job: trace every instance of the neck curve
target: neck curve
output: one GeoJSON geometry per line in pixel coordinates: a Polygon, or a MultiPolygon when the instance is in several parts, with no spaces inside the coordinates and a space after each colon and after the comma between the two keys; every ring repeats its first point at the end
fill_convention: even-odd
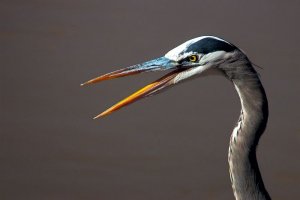
{"type": "Polygon", "coordinates": [[[268,117],[268,104],[266,94],[257,74],[248,59],[246,59],[242,62],[235,62],[236,66],[233,66],[230,70],[224,71],[227,76],[233,83],[239,95],[242,109],[237,125],[234,129],[230,139],[229,151],[228,156],[230,177],[235,198],[238,200],[254,200],[258,199],[260,200],[271,199],[265,188],[259,169],[256,157],[256,150],[259,140],[265,129],[268,117]]]}

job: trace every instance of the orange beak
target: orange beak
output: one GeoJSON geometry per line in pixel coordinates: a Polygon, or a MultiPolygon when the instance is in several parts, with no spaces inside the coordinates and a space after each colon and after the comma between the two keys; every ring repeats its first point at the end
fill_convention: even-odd
{"type": "Polygon", "coordinates": [[[95,117],[94,119],[108,115],[117,110],[121,109],[121,108],[130,104],[145,97],[152,95],[165,88],[178,82],[176,78],[179,74],[189,70],[190,69],[178,69],[179,64],[164,57],[156,59],[140,64],[132,66],[112,72],[98,77],[90,80],[80,85],[82,86],[107,80],[127,76],[137,74],[144,72],[154,71],[161,70],[175,69],[175,70],[167,74],[161,78],[149,84],[117,103],[95,117]]]}

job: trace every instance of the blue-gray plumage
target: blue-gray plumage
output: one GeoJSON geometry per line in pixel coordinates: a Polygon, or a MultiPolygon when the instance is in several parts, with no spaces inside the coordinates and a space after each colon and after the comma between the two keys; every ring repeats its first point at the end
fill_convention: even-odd
{"type": "Polygon", "coordinates": [[[225,40],[211,36],[203,36],[188,41],[171,50],[162,57],[141,64],[135,65],[100,76],[84,83],[84,85],[110,79],[144,72],[160,70],[175,70],[141,89],[113,106],[94,118],[102,117],[109,114],[121,108],[142,98],[155,94],[164,89],[196,76],[215,74],[220,74],[224,76],[232,82],[240,98],[242,110],[237,125],[234,129],[230,139],[228,158],[230,175],[235,198],[239,200],[264,200],[271,199],[265,188],[259,169],[256,157],[256,149],[258,142],[266,127],[268,116],[268,104],[266,95],[257,73],[246,55],[238,48],[225,40]]]}

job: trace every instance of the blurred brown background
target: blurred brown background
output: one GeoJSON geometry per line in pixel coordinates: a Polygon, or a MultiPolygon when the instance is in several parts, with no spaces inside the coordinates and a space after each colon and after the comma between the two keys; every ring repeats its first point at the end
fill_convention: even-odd
{"type": "Polygon", "coordinates": [[[259,71],[269,99],[270,113],[268,128],[260,143],[258,151],[259,162],[266,186],[274,199],[300,199],[300,151],[299,98],[300,52],[299,1],[208,1],[195,0],[181,1],[161,0],[143,1],[133,0],[123,1],[75,0],[15,1],[4,0],[0,1],[1,94],[0,175],[0,199],[6,200],[15,199],[92,199],[111,200],[126,199],[130,200],[187,199],[233,199],[227,164],[227,153],[229,137],[240,112],[239,100],[230,82],[221,77],[210,77],[195,80],[178,86],[160,95],[146,99],[100,120],[91,120],[95,115],[135,90],[161,76],[164,73],[151,73],[110,81],[84,88],[79,87],[80,83],[103,73],[161,56],[174,47],[189,39],[203,35],[214,35],[224,38],[243,49],[252,61],[262,67],[259,71]]]}

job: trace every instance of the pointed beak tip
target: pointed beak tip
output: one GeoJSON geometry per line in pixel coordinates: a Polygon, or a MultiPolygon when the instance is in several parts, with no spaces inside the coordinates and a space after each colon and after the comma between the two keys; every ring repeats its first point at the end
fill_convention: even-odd
{"type": "Polygon", "coordinates": [[[94,117],[93,116],[93,120],[95,120],[99,118],[100,116],[99,115],[94,117]]]}
{"type": "Polygon", "coordinates": [[[98,115],[94,117],[93,116],[93,120],[100,118],[102,115],[102,113],[98,115]]]}
{"type": "Polygon", "coordinates": [[[98,115],[92,118],[95,119],[93,120],[100,118],[101,118],[109,114],[110,113],[103,112],[98,115]]]}
{"type": "Polygon", "coordinates": [[[89,84],[93,82],[90,81],[85,82],[80,84],[81,88],[83,86],[85,86],[89,84]]]}

